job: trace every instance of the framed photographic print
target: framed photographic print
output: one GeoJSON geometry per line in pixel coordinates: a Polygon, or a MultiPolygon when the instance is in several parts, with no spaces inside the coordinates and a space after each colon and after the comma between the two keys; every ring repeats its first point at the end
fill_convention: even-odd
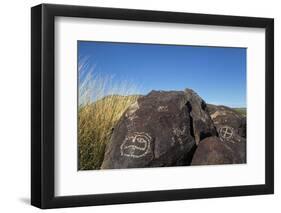
{"type": "Polygon", "coordinates": [[[144,202],[268,194],[274,193],[274,20],[269,18],[246,17],[108,8],[43,4],[31,8],[31,43],[32,57],[31,70],[32,81],[31,199],[32,205],[42,208],[51,208],[144,202]]]}

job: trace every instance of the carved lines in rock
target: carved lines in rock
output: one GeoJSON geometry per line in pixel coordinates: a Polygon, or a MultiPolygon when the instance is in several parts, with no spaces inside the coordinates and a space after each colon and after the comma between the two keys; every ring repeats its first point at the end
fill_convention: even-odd
{"type": "Polygon", "coordinates": [[[133,158],[139,158],[143,157],[148,154],[148,153],[150,149],[152,138],[148,133],[142,132],[135,132],[128,136],[126,136],[126,137],[122,144],[121,143],[120,150],[121,156],[123,156],[133,158]]]}
{"type": "Polygon", "coordinates": [[[168,106],[159,106],[157,109],[158,112],[168,112],[168,106]]]}
{"type": "Polygon", "coordinates": [[[178,128],[173,128],[173,132],[174,136],[172,138],[172,145],[174,145],[176,141],[181,145],[183,144],[183,142],[182,138],[185,134],[186,130],[186,126],[185,125],[182,129],[178,128]]]}
{"type": "Polygon", "coordinates": [[[222,140],[224,140],[228,141],[232,139],[233,135],[233,131],[234,131],[232,127],[226,126],[224,126],[220,128],[219,131],[219,135],[222,140]]]}

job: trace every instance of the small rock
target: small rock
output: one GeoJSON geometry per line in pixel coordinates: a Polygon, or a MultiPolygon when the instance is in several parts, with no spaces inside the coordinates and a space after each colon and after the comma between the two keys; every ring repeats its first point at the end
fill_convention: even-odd
{"type": "Polygon", "coordinates": [[[228,164],[241,164],[246,163],[246,145],[245,141],[243,142],[237,143],[233,143],[225,141],[220,140],[220,138],[216,137],[209,137],[204,139],[204,140],[200,142],[195,152],[192,160],[191,165],[205,165],[228,164]]]}

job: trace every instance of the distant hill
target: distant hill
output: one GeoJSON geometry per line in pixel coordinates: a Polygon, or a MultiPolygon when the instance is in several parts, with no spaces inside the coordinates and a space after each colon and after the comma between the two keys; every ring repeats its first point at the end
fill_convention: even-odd
{"type": "Polygon", "coordinates": [[[243,116],[246,116],[247,114],[246,115],[247,109],[248,108],[232,108],[243,116]]]}

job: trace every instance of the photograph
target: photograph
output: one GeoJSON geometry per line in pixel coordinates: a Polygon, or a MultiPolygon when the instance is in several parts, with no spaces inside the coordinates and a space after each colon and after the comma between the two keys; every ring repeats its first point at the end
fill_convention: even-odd
{"type": "Polygon", "coordinates": [[[78,171],[87,170],[120,169],[161,167],[247,164],[246,140],[247,102],[247,48],[243,47],[203,46],[171,44],[135,43],[100,41],[90,41],[78,40],[77,45],[77,90],[78,102],[77,111],[78,171]]]}
{"type": "MultiPolygon", "coordinates": [[[[237,13],[233,10],[222,14],[221,9],[204,4],[201,11],[189,4],[186,10],[182,7],[178,10],[172,7],[151,6],[146,7],[82,5],[44,4],[31,6],[31,50],[30,85],[31,115],[31,146],[30,175],[30,204],[42,209],[124,204],[171,201],[187,200],[274,194],[274,112],[274,19],[272,11],[264,17],[249,4],[245,6],[247,13],[237,13]]],[[[256,203],[256,197],[251,204],[242,197],[241,201],[246,202],[251,210],[256,203]]],[[[11,95],[7,89],[7,95],[18,102],[17,95],[11,95]]],[[[5,78],[10,88],[14,78],[5,78]]],[[[231,205],[224,203],[222,210],[231,205]]],[[[197,201],[194,209],[198,209],[197,201]]]]}

